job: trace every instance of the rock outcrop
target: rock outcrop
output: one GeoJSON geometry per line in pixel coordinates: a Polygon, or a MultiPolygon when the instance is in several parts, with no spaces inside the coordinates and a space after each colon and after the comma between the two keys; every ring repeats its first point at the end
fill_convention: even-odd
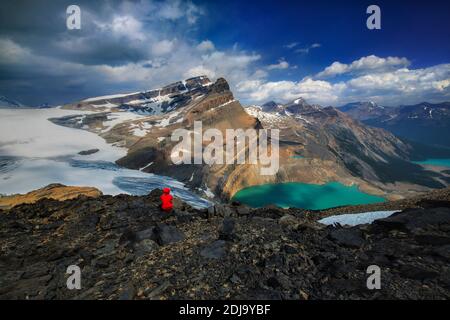
{"type": "Polygon", "coordinates": [[[20,194],[0,197],[0,209],[7,209],[21,204],[30,203],[34,203],[42,199],[52,199],[61,201],[65,200],[72,199],[79,197],[98,197],[102,195],[102,192],[95,188],[91,187],[83,187],[67,186],[60,184],[51,184],[47,186],[37,190],[32,191],[26,194],[20,194]]]}

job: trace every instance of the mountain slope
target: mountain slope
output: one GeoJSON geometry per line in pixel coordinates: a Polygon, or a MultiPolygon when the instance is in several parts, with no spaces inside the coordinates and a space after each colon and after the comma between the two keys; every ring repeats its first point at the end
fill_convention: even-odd
{"type": "Polygon", "coordinates": [[[347,113],[355,119],[362,121],[366,124],[385,129],[399,136],[425,144],[445,146],[450,147],[450,111],[450,102],[444,102],[435,104],[424,102],[419,104],[396,107],[382,107],[368,108],[366,103],[358,103],[341,107],[340,110],[347,113]]]}

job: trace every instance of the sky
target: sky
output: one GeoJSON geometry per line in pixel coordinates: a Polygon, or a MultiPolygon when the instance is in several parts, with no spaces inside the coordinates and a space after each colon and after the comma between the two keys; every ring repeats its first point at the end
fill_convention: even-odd
{"type": "Polygon", "coordinates": [[[260,104],[272,100],[282,103],[301,97],[312,103],[339,106],[349,102],[370,100],[388,106],[419,103],[423,101],[434,102],[450,101],[450,2],[433,0],[421,1],[402,0],[340,1],[265,1],[211,0],[207,1],[153,0],[130,1],[120,0],[91,1],[79,0],[2,0],[0,4],[0,94],[28,105],[63,104],[95,96],[148,90],[197,75],[207,75],[212,81],[222,76],[228,81],[235,96],[244,104],[260,104]],[[81,8],[81,30],[69,30],[66,25],[66,7],[75,4],[81,8]],[[366,25],[368,5],[377,4],[381,10],[381,30],[369,30],[366,25]]]}

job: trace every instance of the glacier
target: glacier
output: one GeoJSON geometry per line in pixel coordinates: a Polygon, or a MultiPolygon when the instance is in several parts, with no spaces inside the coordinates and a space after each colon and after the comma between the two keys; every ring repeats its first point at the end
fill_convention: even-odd
{"type": "MultiPolygon", "coordinates": [[[[48,109],[0,109],[0,194],[7,194],[26,193],[53,183],[75,186],[92,186],[100,190],[105,194],[116,195],[122,193],[138,195],[146,194],[154,188],[171,187],[174,195],[178,197],[197,208],[208,207],[211,203],[190,191],[183,183],[171,178],[119,167],[115,164],[116,160],[126,155],[127,149],[109,144],[102,138],[94,133],[83,130],[60,126],[50,122],[49,118],[92,113],[91,111],[67,110],[56,108],[48,109]],[[78,152],[97,148],[98,152],[88,155],[79,155],[78,152]]],[[[130,115],[123,114],[120,118],[125,121],[130,115]]]]}

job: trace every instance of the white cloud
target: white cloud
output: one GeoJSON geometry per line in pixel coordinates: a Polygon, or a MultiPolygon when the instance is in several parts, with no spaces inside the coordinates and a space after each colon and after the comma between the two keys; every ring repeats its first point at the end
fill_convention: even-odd
{"type": "Polygon", "coordinates": [[[288,44],[287,44],[282,47],[284,47],[289,49],[293,49],[295,47],[299,45],[299,42],[293,42],[288,44]]]}
{"type": "Polygon", "coordinates": [[[256,79],[265,78],[269,75],[268,74],[265,70],[261,69],[257,69],[253,74],[251,78],[256,79]]]}
{"type": "Polygon", "coordinates": [[[133,17],[131,16],[119,16],[114,18],[110,26],[114,33],[120,36],[124,36],[131,39],[141,40],[145,39],[142,29],[142,23],[133,17]]]}
{"type": "MultiPolygon", "coordinates": [[[[142,29],[142,23],[137,19],[133,16],[129,15],[116,15],[109,21],[103,21],[97,20],[95,16],[92,16],[92,21],[100,30],[106,34],[110,34],[113,36],[125,38],[131,40],[136,40],[141,41],[145,39],[145,34],[142,29]]],[[[88,12],[84,13],[82,14],[92,15],[88,12]]],[[[79,40],[84,38],[78,38],[79,40]]],[[[73,37],[70,38],[73,40],[73,37]]]]}
{"type": "Polygon", "coordinates": [[[152,51],[154,55],[159,56],[165,55],[173,51],[175,41],[166,40],[162,40],[158,42],[157,42],[152,45],[152,51]]]}
{"type": "Polygon", "coordinates": [[[185,17],[189,24],[195,24],[200,16],[204,13],[202,9],[191,2],[186,2],[178,0],[173,0],[171,1],[166,1],[159,4],[159,8],[156,9],[157,14],[160,18],[172,20],[177,20],[181,18],[185,17]]]}
{"type": "Polygon", "coordinates": [[[321,72],[317,74],[317,77],[320,78],[332,77],[338,75],[349,73],[361,74],[367,72],[382,72],[386,71],[399,69],[410,65],[410,61],[405,58],[393,57],[381,58],[374,55],[363,57],[348,64],[341,63],[337,61],[332,63],[331,65],[327,67],[321,72]]]}
{"type": "Polygon", "coordinates": [[[295,50],[295,52],[300,53],[307,54],[309,53],[311,49],[320,48],[321,46],[321,44],[317,43],[313,43],[313,44],[303,48],[299,48],[295,50]]]}
{"type": "Polygon", "coordinates": [[[450,99],[450,64],[442,64],[427,68],[417,69],[402,68],[393,71],[379,72],[357,76],[348,80],[334,83],[328,81],[315,79],[307,77],[297,82],[293,81],[277,81],[273,82],[260,80],[242,81],[237,86],[237,93],[245,100],[259,102],[264,102],[268,100],[273,100],[284,102],[300,97],[306,98],[309,102],[335,106],[354,101],[373,100],[380,104],[389,105],[395,105],[413,103],[417,103],[421,101],[441,101],[450,99]]]}
{"type": "Polygon", "coordinates": [[[191,24],[195,24],[197,21],[200,15],[204,14],[204,11],[199,7],[188,1],[186,13],[188,23],[191,24]]]}
{"type": "Polygon", "coordinates": [[[281,70],[289,68],[289,63],[284,60],[285,59],[280,59],[277,64],[273,64],[268,66],[267,69],[270,70],[274,70],[276,69],[281,70]]]}
{"type": "Polygon", "coordinates": [[[203,40],[198,46],[197,44],[197,49],[199,49],[201,51],[208,51],[215,50],[215,47],[212,41],[208,40],[203,40]]]}
{"type": "Polygon", "coordinates": [[[273,100],[285,102],[301,97],[306,99],[311,102],[325,104],[338,101],[340,92],[345,88],[342,84],[332,84],[328,82],[319,80],[314,80],[310,78],[306,78],[298,82],[290,81],[264,82],[259,80],[247,81],[243,81],[237,85],[237,92],[243,95],[247,99],[259,102],[264,102],[268,100],[273,100]]]}
{"type": "Polygon", "coordinates": [[[206,75],[208,78],[213,79],[217,76],[216,75],[214,71],[207,68],[203,66],[197,66],[190,69],[186,72],[183,74],[184,78],[196,77],[197,76],[206,75]]]}

